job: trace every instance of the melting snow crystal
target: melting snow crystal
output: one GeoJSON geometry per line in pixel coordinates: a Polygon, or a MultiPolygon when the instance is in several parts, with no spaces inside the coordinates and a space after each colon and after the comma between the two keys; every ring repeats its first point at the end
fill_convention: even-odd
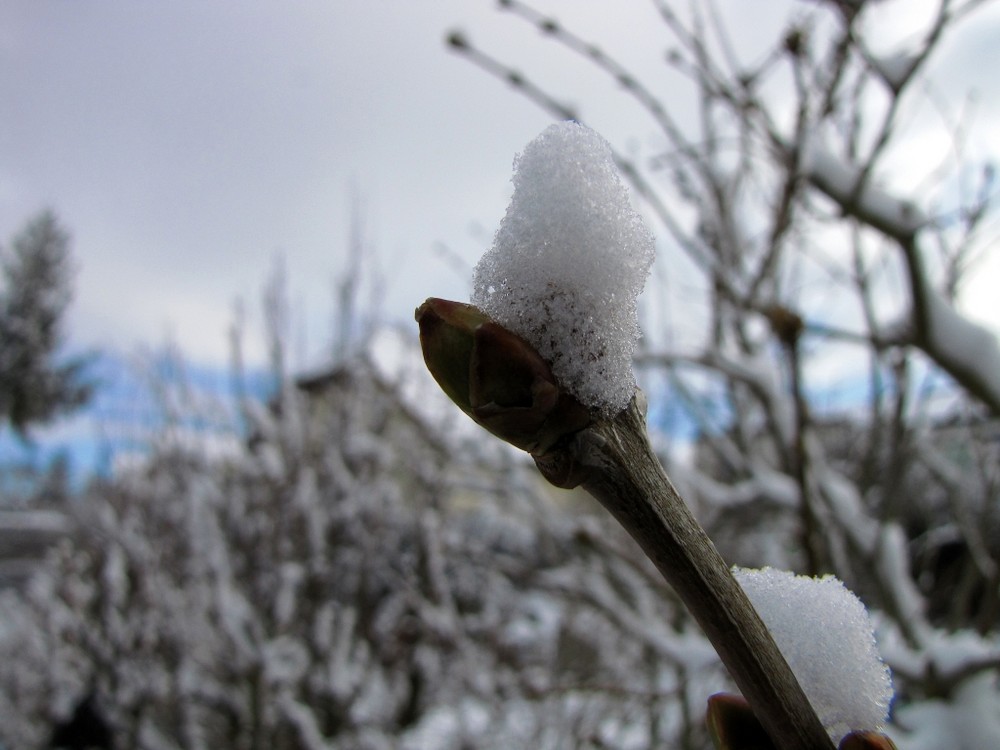
{"type": "Polygon", "coordinates": [[[530,342],[549,363],[561,384],[584,404],[611,417],[626,407],[636,387],[630,361],[639,337],[636,302],[646,280],[654,255],[654,239],[633,207],[613,161],[610,146],[598,133],[569,121],[548,127],[515,158],[512,199],[489,250],[475,268],[472,302],[493,319],[530,342]]]}
{"type": "Polygon", "coordinates": [[[835,577],[812,578],[770,568],[758,570],[734,568],[733,572],[772,635],[821,721],[836,743],[851,730],[878,730],[884,724],[893,693],[889,671],[878,654],[870,618],[862,602],[835,577]]]}

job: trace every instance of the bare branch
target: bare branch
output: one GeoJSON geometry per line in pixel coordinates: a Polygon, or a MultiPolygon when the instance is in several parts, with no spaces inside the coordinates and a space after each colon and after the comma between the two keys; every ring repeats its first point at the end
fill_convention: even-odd
{"type": "Polygon", "coordinates": [[[637,398],[612,421],[600,421],[576,435],[562,449],[535,459],[543,475],[558,486],[564,486],[565,476],[583,477],[582,486],[605,506],[638,543],[689,608],[777,747],[787,750],[819,750],[832,747],[832,743],[771,636],[722,559],[668,479],[649,444],[637,398]]]}

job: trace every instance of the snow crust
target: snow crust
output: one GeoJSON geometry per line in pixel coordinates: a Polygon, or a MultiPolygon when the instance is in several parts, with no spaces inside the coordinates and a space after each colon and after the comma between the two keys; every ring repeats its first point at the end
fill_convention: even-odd
{"type": "Polygon", "coordinates": [[[734,568],[733,573],[771,633],[813,707],[836,744],[851,730],[881,730],[886,720],[893,693],[890,675],[877,650],[872,623],[862,602],[835,577],[810,578],[771,568],[754,569],[734,568]]]}
{"type": "Polygon", "coordinates": [[[561,384],[584,404],[611,417],[626,407],[636,388],[630,360],[640,338],[636,305],[654,258],[654,238],[632,205],[615,165],[610,145],[596,132],[578,124],[568,122],[550,125],[514,159],[514,194],[490,248],[474,270],[472,302],[499,323],[528,340],[550,364],[561,384]]]}

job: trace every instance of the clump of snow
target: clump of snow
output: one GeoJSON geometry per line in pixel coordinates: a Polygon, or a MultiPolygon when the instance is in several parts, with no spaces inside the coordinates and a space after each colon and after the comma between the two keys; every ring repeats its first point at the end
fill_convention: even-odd
{"type": "Polygon", "coordinates": [[[654,257],[654,239],[631,203],[615,165],[609,144],[596,132],[578,124],[567,122],[549,126],[515,159],[514,194],[491,247],[475,268],[472,302],[493,319],[530,342],[549,363],[563,387],[584,404],[610,417],[626,407],[636,388],[630,360],[640,337],[636,305],[654,257]]]}
{"type": "Polygon", "coordinates": [[[890,675],[877,650],[872,624],[863,603],[835,577],[812,578],[770,568],[757,570],[733,568],[734,574],[776,642],[821,721],[836,743],[852,730],[882,730],[893,694],[890,675]]]}

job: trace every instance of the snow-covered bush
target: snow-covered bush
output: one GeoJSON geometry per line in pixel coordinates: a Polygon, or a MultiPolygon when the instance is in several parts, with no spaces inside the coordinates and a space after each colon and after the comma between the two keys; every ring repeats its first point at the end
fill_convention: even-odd
{"type": "Polygon", "coordinates": [[[714,653],[670,602],[666,589],[634,550],[581,507],[555,505],[529,470],[491,442],[482,448],[464,432],[432,428],[433,398],[413,393],[415,377],[392,381],[362,362],[309,382],[309,399],[288,390],[278,411],[258,413],[247,453],[220,462],[169,445],[144,465],[93,491],[80,509],[81,536],[58,547],[24,596],[4,594],[0,635],[0,744],[13,748],[43,747],[54,722],[66,718],[83,696],[93,692],[121,747],[152,749],[242,747],[313,750],[320,748],[555,748],[599,742],[627,749],[703,742],[701,695],[725,687],[714,653]]]}

